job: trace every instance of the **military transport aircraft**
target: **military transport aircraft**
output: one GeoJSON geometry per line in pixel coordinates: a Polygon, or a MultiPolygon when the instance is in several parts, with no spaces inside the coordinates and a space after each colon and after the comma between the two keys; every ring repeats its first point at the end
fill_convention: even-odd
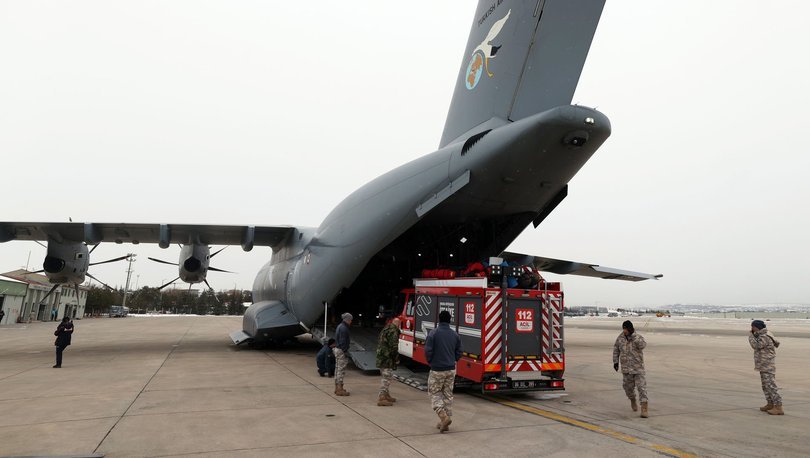
{"type": "MultiPolygon", "coordinates": [[[[567,195],[567,184],[612,132],[608,117],[594,109],[570,104],[605,2],[597,0],[480,0],[456,81],[455,90],[438,150],[409,162],[369,182],[344,199],[318,227],[6,222],[0,223],[0,242],[15,240],[41,240],[65,253],[61,269],[72,269],[72,253],[88,243],[158,243],[163,249],[176,242],[186,246],[239,245],[248,252],[255,246],[272,246],[273,255],[255,278],[252,304],[245,313],[240,341],[249,338],[257,341],[288,338],[305,332],[323,315],[325,302],[335,311],[374,315],[380,303],[390,303],[400,289],[409,286],[422,269],[446,265],[461,265],[500,254],[502,258],[554,272],[636,281],[658,276],[502,251],[530,224],[539,225],[567,195]]],[[[61,270],[45,268],[50,279],[57,278],[61,270]]]]}

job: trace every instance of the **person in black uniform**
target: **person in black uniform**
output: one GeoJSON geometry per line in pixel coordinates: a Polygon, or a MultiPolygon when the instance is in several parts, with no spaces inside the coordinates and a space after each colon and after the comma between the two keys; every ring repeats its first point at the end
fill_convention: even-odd
{"type": "Polygon", "coordinates": [[[62,320],[54,334],[56,338],[54,345],[56,346],[56,363],[52,368],[61,368],[62,360],[62,355],[65,348],[71,344],[71,337],[74,330],[74,326],[70,318],[66,316],[62,320]]]}

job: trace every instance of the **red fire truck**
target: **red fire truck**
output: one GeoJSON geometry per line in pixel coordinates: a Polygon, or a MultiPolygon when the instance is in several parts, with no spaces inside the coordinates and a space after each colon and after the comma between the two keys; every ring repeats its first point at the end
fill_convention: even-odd
{"type": "Polygon", "coordinates": [[[446,310],[452,314],[451,327],[461,336],[463,355],[457,366],[457,376],[481,385],[483,393],[550,390],[564,390],[563,295],[559,282],[541,282],[537,289],[521,289],[490,286],[486,277],[449,279],[418,279],[414,281],[414,289],[404,290],[405,302],[401,315],[400,354],[426,365],[424,347],[427,334],[437,325],[439,312],[446,310]]]}

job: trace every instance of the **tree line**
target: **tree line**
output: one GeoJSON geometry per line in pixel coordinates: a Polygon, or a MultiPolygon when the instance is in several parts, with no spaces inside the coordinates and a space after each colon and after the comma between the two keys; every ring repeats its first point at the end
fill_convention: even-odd
{"type": "MultiPolygon", "coordinates": [[[[130,313],[159,313],[212,315],[243,315],[244,311],[243,303],[252,301],[251,290],[230,290],[215,292],[206,289],[201,293],[195,290],[183,289],[165,289],[161,291],[156,288],[146,286],[128,293],[126,306],[130,309],[130,313]]],[[[85,310],[86,315],[95,316],[109,313],[110,306],[123,304],[124,292],[122,288],[114,290],[93,285],[89,288],[85,310]]]]}

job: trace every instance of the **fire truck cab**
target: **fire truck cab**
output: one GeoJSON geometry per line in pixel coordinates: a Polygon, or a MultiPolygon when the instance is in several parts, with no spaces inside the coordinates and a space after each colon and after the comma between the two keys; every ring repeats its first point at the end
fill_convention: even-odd
{"type": "Polygon", "coordinates": [[[404,304],[400,315],[401,327],[399,353],[427,366],[424,347],[428,333],[437,326],[439,312],[446,310],[452,315],[451,326],[461,337],[463,355],[457,364],[457,376],[481,385],[482,393],[495,393],[552,390],[564,390],[563,295],[559,282],[542,282],[537,289],[504,288],[489,285],[486,277],[449,279],[415,279],[413,289],[403,290],[404,304]]]}

